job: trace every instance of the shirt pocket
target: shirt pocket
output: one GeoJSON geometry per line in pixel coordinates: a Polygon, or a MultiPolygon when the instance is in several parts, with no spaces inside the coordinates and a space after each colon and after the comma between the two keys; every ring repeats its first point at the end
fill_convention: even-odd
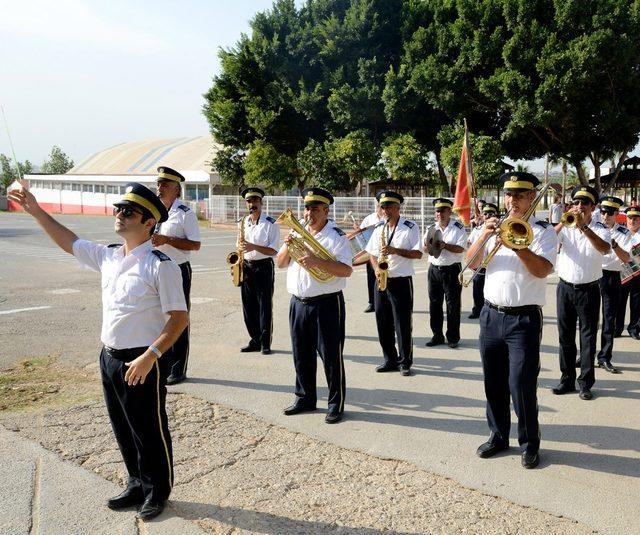
{"type": "Polygon", "coordinates": [[[113,301],[116,306],[127,308],[132,308],[139,304],[140,302],[148,292],[147,285],[143,279],[137,275],[130,274],[119,277],[114,286],[113,301]]]}

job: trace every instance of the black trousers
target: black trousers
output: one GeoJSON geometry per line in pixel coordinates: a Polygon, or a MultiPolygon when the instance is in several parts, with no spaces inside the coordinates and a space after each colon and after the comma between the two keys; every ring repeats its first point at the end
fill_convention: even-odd
{"type": "Polygon", "coordinates": [[[574,287],[561,279],[558,284],[556,294],[559,337],[559,355],[561,375],[560,384],[575,388],[576,374],[575,364],[577,355],[577,349],[575,339],[577,321],[580,337],[580,375],[576,378],[580,387],[590,389],[595,382],[594,362],[597,342],[597,337],[600,302],[600,293],[598,284],[591,284],[574,287]]]}
{"type": "Polygon", "coordinates": [[[473,306],[471,313],[474,315],[479,316],[480,313],[484,305],[484,290],[486,269],[481,269],[474,278],[472,284],[473,306]]]}
{"type": "Polygon", "coordinates": [[[412,320],[413,306],[413,287],[412,276],[404,277],[388,278],[386,291],[381,291],[375,288],[375,312],[378,335],[383,352],[384,361],[385,365],[406,368],[411,368],[413,361],[412,320]]]}
{"type": "Polygon", "coordinates": [[[253,345],[260,346],[264,349],[271,347],[273,323],[272,319],[273,315],[272,304],[273,299],[275,274],[274,263],[271,258],[255,261],[245,262],[244,281],[241,287],[241,295],[243,307],[243,315],[245,324],[253,345]]]}
{"type": "Polygon", "coordinates": [[[539,354],[542,329],[542,313],[539,309],[513,315],[500,312],[491,308],[488,304],[483,306],[480,316],[480,350],[484,376],[484,384],[487,403],[486,416],[491,433],[490,442],[508,444],[510,429],[510,396],[518,419],[518,439],[521,450],[536,454],[540,445],[540,434],[538,421],[537,382],[540,366],[540,358],[539,354]]]}
{"type": "Polygon", "coordinates": [[[370,262],[368,261],[366,264],[367,279],[368,297],[368,304],[374,306],[375,299],[376,279],[375,271],[370,262]]]}
{"type": "MultiPolygon", "coordinates": [[[[165,356],[169,362],[169,369],[168,371],[170,375],[178,376],[186,375],[189,353],[189,345],[190,325],[187,325],[170,350],[165,356]]],[[[188,310],[190,311],[190,293],[192,278],[192,271],[189,261],[178,265],[181,269],[183,288],[186,302],[188,310]]]]}
{"type": "Polygon", "coordinates": [[[294,363],[296,374],[295,395],[299,398],[298,402],[310,407],[315,407],[317,400],[316,386],[317,354],[322,360],[328,386],[328,410],[343,412],[346,392],[346,384],[343,357],[343,351],[345,336],[345,321],[346,315],[344,299],[342,292],[337,292],[302,301],[293,295],[290,302],[289,319],[294,363]]]}
{"type": "Polygon", "coordinates": [[[100,366],[104,397],[112,428],[129,475],[128,487],[141,488],[146,498],[160,501],[168,499],[173,483],[173,467],[172,446],[166,411],[166,390],[164,376],[157,361],[147,376],[144,383],[129,387],[123,378],[128,368],[124,365],[143,353],[147,348],[144,347],[118,351],[118,358],[114,358],[112,351],[103,348],[100,355],[100,366]]]}
{"type": "Polygon", "coordinates": [[[626,327],[630,334],[640,334],[640,277],[636,277],[625,284],[621,285],[620,297],[617,312],[615,336],[620,336],[624,329],[625,320],[627,305],[629,301],[630,316],[629,323],[626,327]]]}
{"type": "Polygon", "coordinates": [[[460,323],[462,287],[458,279],[461,268],[460,262],[447,266],[440,267],[430,264],[428,274],[428,285],[430,325],[434,338],[444,340],[443,329],[443,302],[446,301],[447,323],[446,338],[448,342],[458,343],[460,339],[460,323]]]}
{"type": "Polygon", "coordinates": [[[620,271],[603,270],[603,276],[599,281],[599,285],[602,303],[601,348],[597,356],[598,362],[611,362],[614,342],[616,319],[621,291],[621,282],[620,271]]]}

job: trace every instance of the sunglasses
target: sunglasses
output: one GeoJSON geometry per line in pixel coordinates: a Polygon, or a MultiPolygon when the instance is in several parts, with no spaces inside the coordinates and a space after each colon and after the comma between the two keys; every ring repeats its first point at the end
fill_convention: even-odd
{"type": "Polygon", "coordinates": [[[605,209],[600,209],[600,213],[603,215],[613,215],[614,213],[614,211],[605,209]]]}
{"type": "Polygon", "coordinates": [[[483,213],[485,217],[494,217],[496,216],[496,212],[492,212],[494,211],[490,212],[485,212],[483,213]]]}
{"type": "Polygon", "coordinates": [[[577,206],[579,205],[588,206],[592,204],[590,200],[585,200],[577,199],[579,200],[574,200],[572,201],[572,205],[577,206]]]}
{"type": "Polygon", "coordinates": [[[113,215],[115,216],[121,213],[126,218],[131,218],[134,214],[138,214],[143,215],[142,212],[139,211],[127,206],[115,206],[113,210],[113,215]]]}

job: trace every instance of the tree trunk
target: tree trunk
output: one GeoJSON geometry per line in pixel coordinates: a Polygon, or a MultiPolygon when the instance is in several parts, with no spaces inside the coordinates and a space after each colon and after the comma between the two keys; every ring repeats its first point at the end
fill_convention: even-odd
{"type": "Polygon", "coordinates": [[[438,175],[442,191],[449,191],[449,194],[451,194],[450,186],[447,180],[446,172],[441,164],[439,150],[439,146],[434,152],[438,171],[438,175]]]}
{"type": "Polygon", "coordinates": [[[594,152],[590,154],[590,158],[594,166],[594,175],[595,179],[594,184],[599,196],[602,190],[601,183],[601,171],[600,166],[602,162],[601,162],[599,153],[594,152]]]}

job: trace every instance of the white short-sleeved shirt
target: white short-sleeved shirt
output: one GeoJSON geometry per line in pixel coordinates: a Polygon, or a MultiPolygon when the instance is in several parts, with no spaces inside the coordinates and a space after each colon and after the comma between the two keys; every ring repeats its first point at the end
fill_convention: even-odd
{"type": "MultiPolygon", "coordinates": [[[[168,213],[168,220],[158,225],[157,232],[163,235],[191,240],[199,243],[200,237],[199,227],[195,213],[178,198],[173,203],[168,213]]],[[[180,249],[167,244],[157,247],[157,249],[163,252],[179,265],[190,260],[190,251],[180,249]]]]}
{"type": "MultiPolygon", "coordinates": [[[[485,299],[498,306],[514,307],[532,305],[545,306],[546,279],[537,277],[531,274],[514,251],[502,245],[487,266],[485,278],[484,295],[485,299]]],[[[529,248],[533,253],[546,259],[553,265],[556,261],[558,240],[554,227],[549,223],[532,216],[529,220],[533,233],[533,240],[529,248]]],[[[485,248],[485,256],[493,249],[495,244],[495,237],[491,237],[485,248]]]]}
{"type": "Polygon", "coordinates": [[[124,246],[110,247],[78,238],[73,245],[73,254],[82,266],[102,273],[102,292],[103,314],[101,340],[104,345],[116,349],[125,349],[149,346],[158,338],[169,318],[169,311],[187,311],[180,269],[176,263],[163,253],[153,249],[149,239],[125,256],[124,246]]]}
{"type": "Polygon", "coordinates": [[[635,232],[637,233],[632,234],[631,239],[631,245],[632,247],[640,243],[640,232],[635,232]]]}
{"type": "MultiPolygon", "coordinates": [[[[467,246],[467,234],[463,226],[460,222],[450,219],[447,225],[444,229],[436,222],[436,226],[441,230],[443,243],[459,246],[466,250],[467,246]]],[[[464,254],[464,252],[458,253],[454,253],[443,249],[438,258],[429,255],[428,259],[430,264],[438,266],[447,266],[462,262],[464,254]]],[[[428,230],[423,237],[423,242],[426,237],[428,230]]]]}
{"type": "MultiPolygon", "coordinates": [[[[335,277],[330,281],[324,283],[317,281],[302,267],[292,259],[287,269],[287,291],[291,294],[300,298],[306,298],[333,293],[343,290],[346,286],[346,277],[335,277]]],[[[345,234],[332,220],[328,220],[323,229],[313,237],[329,252],[334,255],[337,261],[350,266],[352,265],[352,253],[349,241],[345,234]]],[[[282,251],[287,245],[283,244],[282,251]]]]}
{"type": "Polygon", "coordinates": [[[564,212],[562,203],[555,203],[550,206],[549,211],[549,222],[556,224],[560,222],[561,219],[564,212]]]}
{"type": "Polygon", "coordinates": [[[365,217],[362,221],[359,227],[360,229],[364,229],[378,224],[381,221],[385,219],[383,218],[378,216],[377,212],[373,212],[365,217]]]}
{"type": "MultiPolygon", "coordinates": [[[[602,270],[603,254],[598,251],[578,228],[571,228],[563,227],[558,234],[561,248],[558,258],[557,267],[558,276],[564,281],[574,284],[586,284],[602,278],[602,270]]],[[[610,244],[611,238],[609,231],[601,222],[592,219],[588,226],[595,234],[606,242],[610,244]]]]}
{"type": "MultiPolygon", "coordinates": [[[[393,247],[401,249],[421,251],[419,226],[416,223],[401,216],[398,221],[395,231],[385,226],[384,222],[380,222],[376,227],[367,244],[366,251],[376,258],[380,255],[381,233],[383,229],[387,238],[387,245],[393,247]],[[388,239],[393,235],[390,243],[388,239]]],[[[413,259],[403,257],[399,255],[393,254],[388,257],[389,261],[388,274],[389,278],[412,276],[414,273],[413,259]]]]}
{"type": "MultiPolygon", "coordinates": [[[[280,232],[279,231],[279,226],[275,224],[275,219],[262,213],[255,224],[250,216],[246,218],[244,223],[245,241],[257,245],[272,248],[277,251],[278,249],[280,232]]],[[[244,259],[250,261],[271,258],[275,255],[266,255],[257,251],[244,252],[244,259]]],[[[243,222],[241,220],[239,225],[243,222]]]]}
{"type": "MultiPolygon", "coordinates": [[[[631,244],[632,238],[631,233],[626,226],[614,223],[613,227],[608,228],[612,239],[625,251],[628,253],[633,245],[631,244]]],[[[613,249],[608,254],[603,256],[602,266],[603,270],[614,271],[620,272],[622,269],[622,262],[613,249]]]]}
{"type": "Polygon", "coordinates": [[[483,231],[484,231],[484,223],[474,228],[473,228],[471,232],[469,234],[467,240],[467,248],[477,241],[480,237],[481,236],[483,231]]]}

